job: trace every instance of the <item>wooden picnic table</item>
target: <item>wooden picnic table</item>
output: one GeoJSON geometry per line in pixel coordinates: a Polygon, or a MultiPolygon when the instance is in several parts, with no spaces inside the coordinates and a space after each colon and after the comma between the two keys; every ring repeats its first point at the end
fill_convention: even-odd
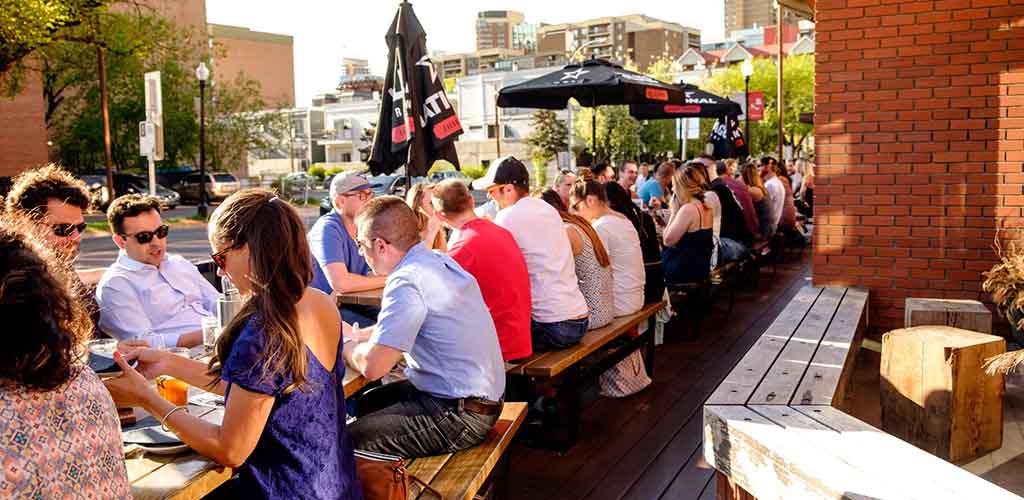
{"type": "MultiPolygon", "coordinates": [[[[160,499],[187,500],[203,498],[233,476],[233,469],[222,466],[210,459],[194,452],[166,456],[147,453],[135,445],[125,445],[125,462],[132,495],[136,500],[145,499],[160,499]]],[[[345,396],[350,397],[367,384],[366,378],[347,365],[343,382],[345,396]]],[[[224,409],[189,405],[187,412],[202,419],[219,424],[223,418],[224,409]]],[[[142,409],[135,409],[138,420],[144,419],[147,415],[142,409]]]]}
{"type": "Polygon", "coordinates": [[[373,306],[380,307],[382,298],[383,287],[364,291],[341,294],[337,294],[337,304],[340,308],[343,305],[352,305],[373,306]]]}

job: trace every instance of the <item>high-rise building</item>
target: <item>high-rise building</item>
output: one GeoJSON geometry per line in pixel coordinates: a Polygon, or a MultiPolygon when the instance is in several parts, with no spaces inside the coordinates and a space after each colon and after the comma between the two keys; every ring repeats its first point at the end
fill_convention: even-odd
{"type": "Polygon", "coordinates": [[[663,58],[676,59],[690,48],[700,49],[700,30],[637,14],[627,16],[598,18],[580,22],[541,26],[537,31],[537,52],[542,54],[571,53],[586,45],[582,53],[586,57],[600,58],[620,63],[633,62],[642,70],[663,58]]]}
{"type": "MultiPolygon", "coordinates": [[[[724,0],[724,25],[726,37],[732,36],[733,32],[759,27],[772,26],[778,24],[777,11],[774,5],[774,0],[724,0]]],[[[799,20],[799,15],[791,10],[787,10],[783,20],[787,24],[796,24],[799,20]]]]}
{"type": "Polygon", "coordinates": [[[520,12],[505,10],[480,11],[477,16],[476,29],[476,51],[495,49],[513,49],[513,35],[516,26],[524,23],[526,17],[520,12]]]}

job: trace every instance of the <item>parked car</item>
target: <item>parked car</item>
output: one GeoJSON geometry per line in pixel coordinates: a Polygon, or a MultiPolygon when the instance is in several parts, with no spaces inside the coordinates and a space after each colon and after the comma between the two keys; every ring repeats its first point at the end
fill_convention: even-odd
{"type": "MultiPolygon", "coordinates": [[[[240,189],[240,182],[236,177],[228,173],[212,173],[207,175],[206,185],[207,201],[213,201],[222,200],[240,189]]],[[[201,178],[201,174],[190,174],[173,187],[181,196],[183,200],[194,202],[199,202],[199,186],[201,178]]]]}
{"type": "Polygon", "coordinates": [[[448,171],[444,171],[436,172],[430,175],[430,183],[438,183],[445,180],[450,179],[459,179],[469,183],[469,177],[460,171],[454,170],[450,170],[448,171]]]}
{"type": "Polygon", "coordinates": [[[316,178],[305,172],[297,172],[286,175],[282,180],[282,185],[281,190],[282,194],[289,196],[301,196],[307,190],[312,190],[316,189],[316,178]]]}
{"type": "MultiPolygon", "coordinates": [[[[111,200],[107,187],[105,175],[97,174],[93,175],[84,175],[80,178],[85,182],[90,193],[91,204],[95,210],[106,210],[111,200]]],[[[127,194],[149,194],[148,179],[140,175],[118,173],[113,175],[115,193],[118,197],[127,194]]],[[[160,200],[163,209],[168,210],[176,208],[181,202],[180,194],[162,185],[158,184],[156,190],[156,195],[160,200]]]]}

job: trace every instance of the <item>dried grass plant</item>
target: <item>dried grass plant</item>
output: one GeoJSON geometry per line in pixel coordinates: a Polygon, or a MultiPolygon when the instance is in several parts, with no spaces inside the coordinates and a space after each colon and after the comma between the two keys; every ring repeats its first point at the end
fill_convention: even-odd
{"type": "MultiPolygon", "coordinates": [[[[1008,321],[1018,329],[1024,329],[1024,313],[1017,322],[1014,318],[1014,311],[1024,312],[1024,252],[1018,242],[1014,241],[1009,242],[1004,248],[997,234],[994,246],[1000,261],[988,271],[983,273],[985,279],[982,285],[983,290],[990,294],[1000,313],[1004,315],[1008,321]]],[[[985,369],[989,375],[1010,373],[1024,362],[1024,350],[1018,350],[999,355],[986,360],[985,369]]]]}

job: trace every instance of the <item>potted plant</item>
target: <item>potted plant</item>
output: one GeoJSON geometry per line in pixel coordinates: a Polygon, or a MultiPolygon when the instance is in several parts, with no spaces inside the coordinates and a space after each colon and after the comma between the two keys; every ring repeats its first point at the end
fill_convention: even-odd
{"type": "MultiPolygon", "coordinates": [[[[997,239],[995,247],[1000,260],[988,271],[983,273],[985,279],[982,285],[983,290],[991,295],[993,302],[1009,322],[1014,341],[1020,346],[1024,346],[1024,253],[1015,243],[1011,243],[1009,248],[1004,250],[997,239]]],[[[989,359],[986,366],[990,373],[1008,373],[1024,361],[1024,349],[989,359]]]]}

